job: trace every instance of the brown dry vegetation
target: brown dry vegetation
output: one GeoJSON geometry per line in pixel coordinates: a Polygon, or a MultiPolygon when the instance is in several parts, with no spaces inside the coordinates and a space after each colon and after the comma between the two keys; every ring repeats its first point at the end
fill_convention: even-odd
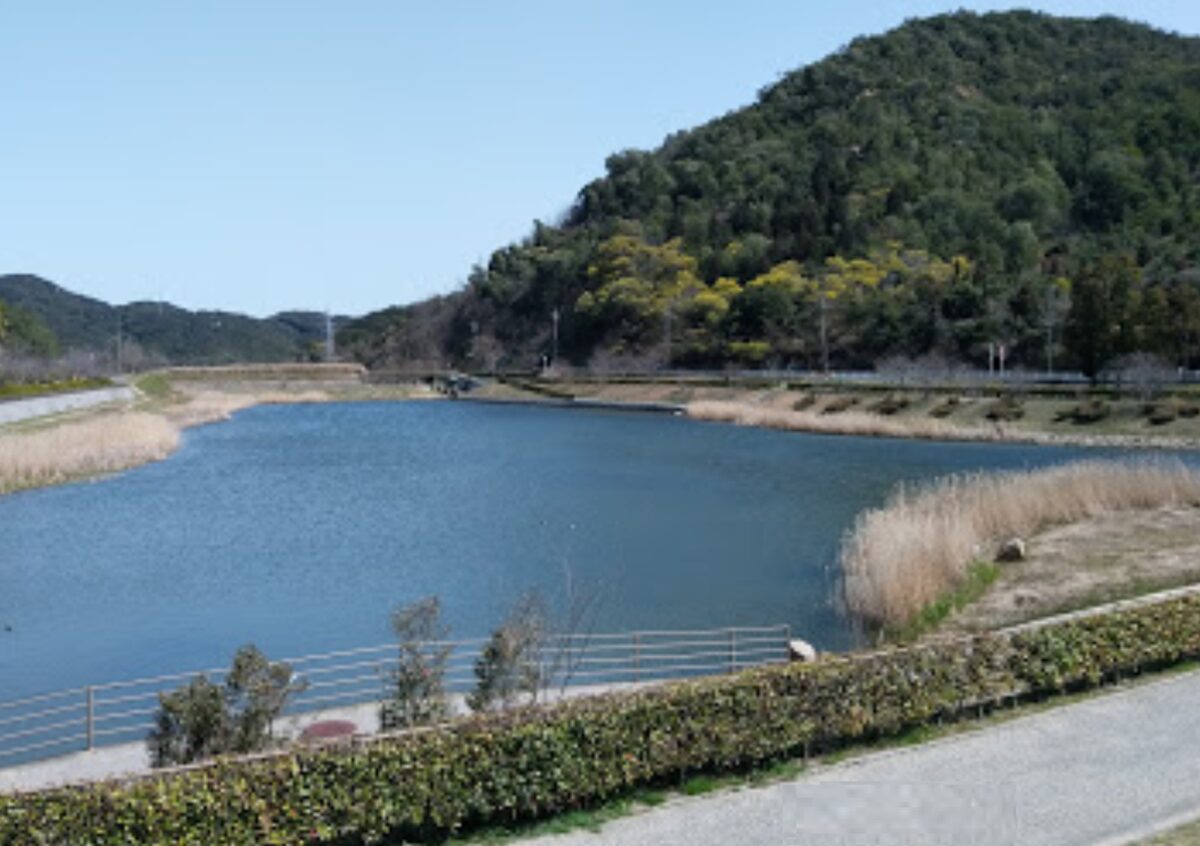
{"type": "Polygon", "coordinates": [[[1200,474],[1177,462],[1150,461],[1126,462],[1087,461],[1036,471],[951,476],[924,488],[898,488],[882,507],[862,512],[844,540],[841,555],[848,609],[859,618],[874,626],[901,626],[916,616],[920,611],[962,583],[976,560],[991,560],[995,545],[1010,536],[1028,537],[1041,530],[1113,512],[1200,504],[1200,474]]]}
{"type": "Polygon", "coordinates": [[[327,402],[331,399],[328,393],[317,391],[292,392],[278,391],[232,393],[213,390],[204,390],[193,393],[187,393],[185,401],[164,407],[161,414],[180,429],[228,419],[236,412],[260,404],[327,402]]]}
{"type": "Polygon", "coordinates": [[[867,412],[847,411],[835,414],[823,414],[818,411],[794,410],[750,402],[710,401],[698,401],[687,405],[687,415],[697,419],[762,427],[818,433],[886,437],[899,437],[944,440],[1008,440],[1006,430],[998,426],[991,429],[961,427],[935,419],[896,418],[867,412]]]}
{"type": "Polygon", "coordinates": [[[166,457],[179,445],[180,427],[160,415],[142,412],[108,414],[51,427],[12,433],[0,438],[0,494],[20,489],[54,484],[76,478],[113,472],[166,457]]]}

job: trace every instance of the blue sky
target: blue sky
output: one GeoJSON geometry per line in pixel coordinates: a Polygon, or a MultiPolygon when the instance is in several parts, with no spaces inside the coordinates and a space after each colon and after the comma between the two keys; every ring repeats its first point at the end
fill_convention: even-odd
{"type": "Polygon", "coordinates": [[[757,90],[789,70],[824,57],[858,35],[882,32],[905,20],[961,7],[981,10],[1027,6],[1068,15],[1118,14],[1191,35],[1200,33],[1200,5],[1195,0],[1043,3],[843,2],[662,0],[534,0],[417,2],[413,0],[159,2],[0,0],[0,272],[35,272],[85,294],[117,302],[163,298],[191,308],[221,308],[263,315],[291,307],[358,313],[455,289],[474,262],[528,231],[533,218],[554,219],[616,149],[654,147],[667,135],[753,101],[757,90]]]}

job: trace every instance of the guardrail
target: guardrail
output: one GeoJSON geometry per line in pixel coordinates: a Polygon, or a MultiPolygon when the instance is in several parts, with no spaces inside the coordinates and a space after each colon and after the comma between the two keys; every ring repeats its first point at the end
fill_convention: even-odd
{"type": "MultiPolygon", "coordinates": [[[[535,660],[540,664],[541,698],[553,698],[617,686],[728,672],[788,660],[789,625],[674,631],[643,631],[615,634],[560,635],[546,638],[535,660]]],[[[74,752],[144,739],[153,727],[161,696],[200,675],[220,684],[228,670],[219,668],[85,686],[0,702],[0,768],[74,752]]],[[[336,708],[382,703],[387,697],[389,678],[398,665],[399,645],[391,643],[282,660],[292,667],[296,691],[283,715],[317,714],[336,708]]],[[[464,698],[475,686],[475,667],[487,639],[429,642],[422,647],[431,651],[448,649],[444,680],[453,708],[465,711],[464,698]]]]}

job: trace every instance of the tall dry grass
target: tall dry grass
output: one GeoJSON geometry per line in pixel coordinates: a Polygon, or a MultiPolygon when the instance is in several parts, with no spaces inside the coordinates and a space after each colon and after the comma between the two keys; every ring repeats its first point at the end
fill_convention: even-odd
{"type": "Polygon", "coordinates": [[[186,401],[165,407],[162,412],[163,417],[179,428],[184,428],[229,419],[234,413],[257,404],[256,396],[249,394],[234,394],[204,391],[189,395],[186,401]]]}
{"type": "Polygon", "coordinates": [[[158,415],[141,412],[130,412],[105,415],[81,421],[65,423],[49,428],[7,434],[0,439],[0,493],[54,484],[76,478],[113,472],[167,457],[177,448],[180,437],[179,427],[158,415]]]}
{"type": "Polygon", "coordinates": [[[990,560],[996,545],[1013,536],[1025,538],[1043,529],[1117,511],[1200,504],[1200,474],[1176,461],[1085,461],[1042,470],[989,474],[954,475],[922,488],[897,488],[882,507],[861,513],[843,541],[841,556],[847,606],[854,615],[873,626],[902,626],[921,610],[962,583],[974,561],[982,557],[990,560]]]}
{"type": "Polygon", "coordinates": [[[1007,440],[1010,436],[1003,427],[985,428],[972,428],[957,426],[934,418],[895,418],[864,412],[847,411],[828,415],[813,411],[780,409],[748,402],[724,401],[695,401],[686,406],[687,415],[697,419],[751,426],[830,434],[946,440],[976,440],[980,441],[1007,440]]]}

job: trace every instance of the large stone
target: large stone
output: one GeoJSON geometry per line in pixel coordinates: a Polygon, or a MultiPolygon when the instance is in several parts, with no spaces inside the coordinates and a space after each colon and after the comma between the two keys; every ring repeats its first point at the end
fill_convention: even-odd
{"type": "Polygon", "coordinates": [[[801,639],[791,639],[788,644],[789,660],[797,662],[802,662],[806,663],[815,661],[817,658],[817,650],[809,643],[801,639]]]}
{"type": "Polygon", "coordinates": [[[996,561],[1001,562],[1015,562],[1024,560],[1027,556],[1026,543],[1020,538],[1014,537],[1004,542],[1000,547],[996,555],[996,561]]]}
{"type": "Polygon", "coordinates": [[[349,742],[358,732],[358,726],[351,721],[331,719],[315,722],[304,728],[299,737],[300,743],[310,746],[349,742]]]}

